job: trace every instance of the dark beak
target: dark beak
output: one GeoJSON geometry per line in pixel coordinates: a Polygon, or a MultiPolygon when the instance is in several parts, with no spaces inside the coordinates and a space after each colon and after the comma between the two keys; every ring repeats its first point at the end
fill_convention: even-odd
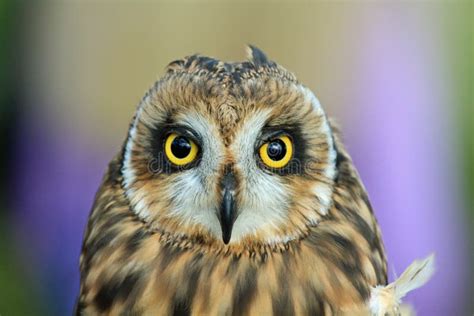
{"type": "Polygon", "coordinates": [[[231,238],[232,230],[233,225],[236,218],[236,205],[234,196],[235,194],[235,175],[231,172],[226,172],[223,179],[221,184],[223,193],[223,196],[220,208],[220,222],[222,231],[223,241],[226,244],[228,244],[231,238]]]}
{"type": "Polygon", "coordinates": [[[235,207],[235,203],[233,195],[229,190],[224,190],[224,194],[220,212],[221,216],[221,224],[223,239],[224,244],[228,244],[231,238],[232,229],[234,221],[235,207]]]}

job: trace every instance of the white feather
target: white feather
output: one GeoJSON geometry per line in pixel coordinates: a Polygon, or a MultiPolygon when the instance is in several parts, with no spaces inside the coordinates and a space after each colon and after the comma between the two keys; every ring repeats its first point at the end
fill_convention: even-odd
{"type": "MultiPolygon", "coordinates": [[[[132,183],[134,182],[136,177],[134,169],[131,162],[133,146],[136,137],[138,120],[142,113],[144,106],[150,102],[150,97],[146,96],[140,103],[137,108],[137,112],[129,132],[128,139],[125,149],[122,169],[124,188],[125,186],[125,193],[130,200],[134,196],[134,192],[131,188],[132,183]]],[[[135,211],[140,218],[145,219],[150,215],[148,211],[143,202],[135,208],[135,211]]]]}
{"type": "Polygon", "coordinates": [[[370,298],[368,303],[371,314],[375,316],[392,315],[396,315],[400,314],[401,301],[404,296],[411,291],[423,286],[432,276],[434,272],[434,256],[433,254],[422,260],[415,260],[402,274],[398,279],[386,286],[382,286],[380,285],[372,288],[370,298]]]}
{"type": "MultiPolygon", "coordinates": [[[[337,154],[334,148],[334,142],[331,129],[327,120],[323,120],[320,128],[322,134],[327,135],[328,151],[328,159],[327,163],[328,165],[324,171],[324,175],[329,179],[333,180],[335,177],[337,172],[336,167],[336,160],[337,154]]],[[[318,184],[312,189],[315,195],[321,203],[322,208],[317,210],[322,216],[327,214],[332,202],[332,198],[333,190],[332,186],[325,184],[318,184]]],[[[312,91],[307,88],[303,86],[300,86],[300,89],[304,95],[311,103],[314,111],[319,115],[325,117],[324,109],[323,110],[319,101],[312,91]]]]}

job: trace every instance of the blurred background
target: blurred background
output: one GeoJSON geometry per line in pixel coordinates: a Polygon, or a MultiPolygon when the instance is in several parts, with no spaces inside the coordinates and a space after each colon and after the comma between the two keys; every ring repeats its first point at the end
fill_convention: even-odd
{"type": "Polygon", "coordinates": [[[381,226],[388,254],[391,280],[398,275],[415,259],[436,252],[437,272],[427,285],[408,296],[407,301],[413,304],[419,315],[469,315],[473,314],[474,141],[474,1],[389,2],[357,1],[332,2],[236,1],[206,2],[58,1],[32,2],[0,0],[0,99],[1,159],[0,218],[0,315],[66,315],[71,313],[79,286],[78,262],[83,231],[93,199],[108,161],[119,150],[138,101],[171,60],[197,52],[227,60],[243,60],[245,44],[252,43],[264,50],[270,57],[296,73],[300,80],[313,90],[329,114],[341,123],[349,150],[368,190],[381,226]]]}

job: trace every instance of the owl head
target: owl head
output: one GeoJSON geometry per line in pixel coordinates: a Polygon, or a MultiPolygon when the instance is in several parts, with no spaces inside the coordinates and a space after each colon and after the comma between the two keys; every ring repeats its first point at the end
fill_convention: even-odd
{"type": "Polygon", "coordinates": [[[331,203],[336,170],[336,150],[330,125],[320,104],[312,92],[297,81],[294,75],[266,57],[262,51],[250,45],[248,49],[248,62],[224,62],[213,58],[195,55],[169,63],[164,76],[158,80],[142,99],[133,118],[123,150],[122,161],[122,185],[133,212],[152,227],[184,237],[210,241],[223,247],[248,243],[273,244],[301,238],[327,213],[331,203]]]}

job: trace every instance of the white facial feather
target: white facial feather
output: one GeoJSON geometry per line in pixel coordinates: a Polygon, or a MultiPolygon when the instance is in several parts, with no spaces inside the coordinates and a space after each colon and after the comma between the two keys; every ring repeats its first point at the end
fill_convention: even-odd
{"type": "Polygon", "coordinates": [[[137,199],[134,191],[131,187],[132,183],[135,181],[136,177],[134,169],[131,163],[132,159],[132,153],[134,141],[136,138],[137,129],[137,125],[138,121],[142,114],[143,109],[145,105],[149,104],[151,98],[147,95],[138,106],[136,114],[131,127],[129,131],[128,140],[125,149],[124,153],[122,170],[124,186],[126,191],[126,195],[134,206],[134,210],[137,215],[141,218],[146,220],[150,214],[142,198],[137,199]],[[136,200],[134,204],[134,200],[136,200]]]}
{"type": "Polygon", "coordinates": [[[180,219],[183,225],[188,225],[199,224],[208,229],[211,233],[220,238],[221,234],[221,229],[217,216],[216,201],[217,197],[215,197],[214,190],[207,190],[203,184],[200,175],[195,171],[191,170],[187,170],[178,175],[171,185],[167,185],[167,193],[171,198],[173,205],[168,216],[180,219]]]}
{"type": "Polygon", "coordinates": [[[240,130],[236,135],[235,140],[231,147],[236,159],[236,167],[243,178],[243,190],[242,188],[239,209],[239,215],[234,224],[232,235],[231,242],[235,242],[246,236],[261,230],[276,228],[285,221],[287,215],[288,205],[288,192],[277,175],[270,174],[262,170],[257,164],[257,158],[255,154],[255,143],[270,114],[270,110],[262,110],[253,114],[251,119],[247,120],[240,130]]]}
{"type": "MultiPolygon", "coordinates": [[[[324,171],[324,175],[327,179],[334,180],[337,172],[336,163],[337,152],[334,148],[334,141],[332,135],[331,129],[327,120],[325,119],[322,123],[320,130],[322,134],[327,135],[328,151],[329,149],[328,160],[328,167],[324,171]]],[[[322,207],[317,211],[322,215],[326,215],[331,207],[333,190],[331,185],[324,183],[317,183],[313,188],[314,195],[316,196],[322,207]]],[[[319,101],[313,93],[307,87],[299,86],[306,99],[310,101],[315,112],[322,117],[326,116],[321,106],[319,101]]]]}

